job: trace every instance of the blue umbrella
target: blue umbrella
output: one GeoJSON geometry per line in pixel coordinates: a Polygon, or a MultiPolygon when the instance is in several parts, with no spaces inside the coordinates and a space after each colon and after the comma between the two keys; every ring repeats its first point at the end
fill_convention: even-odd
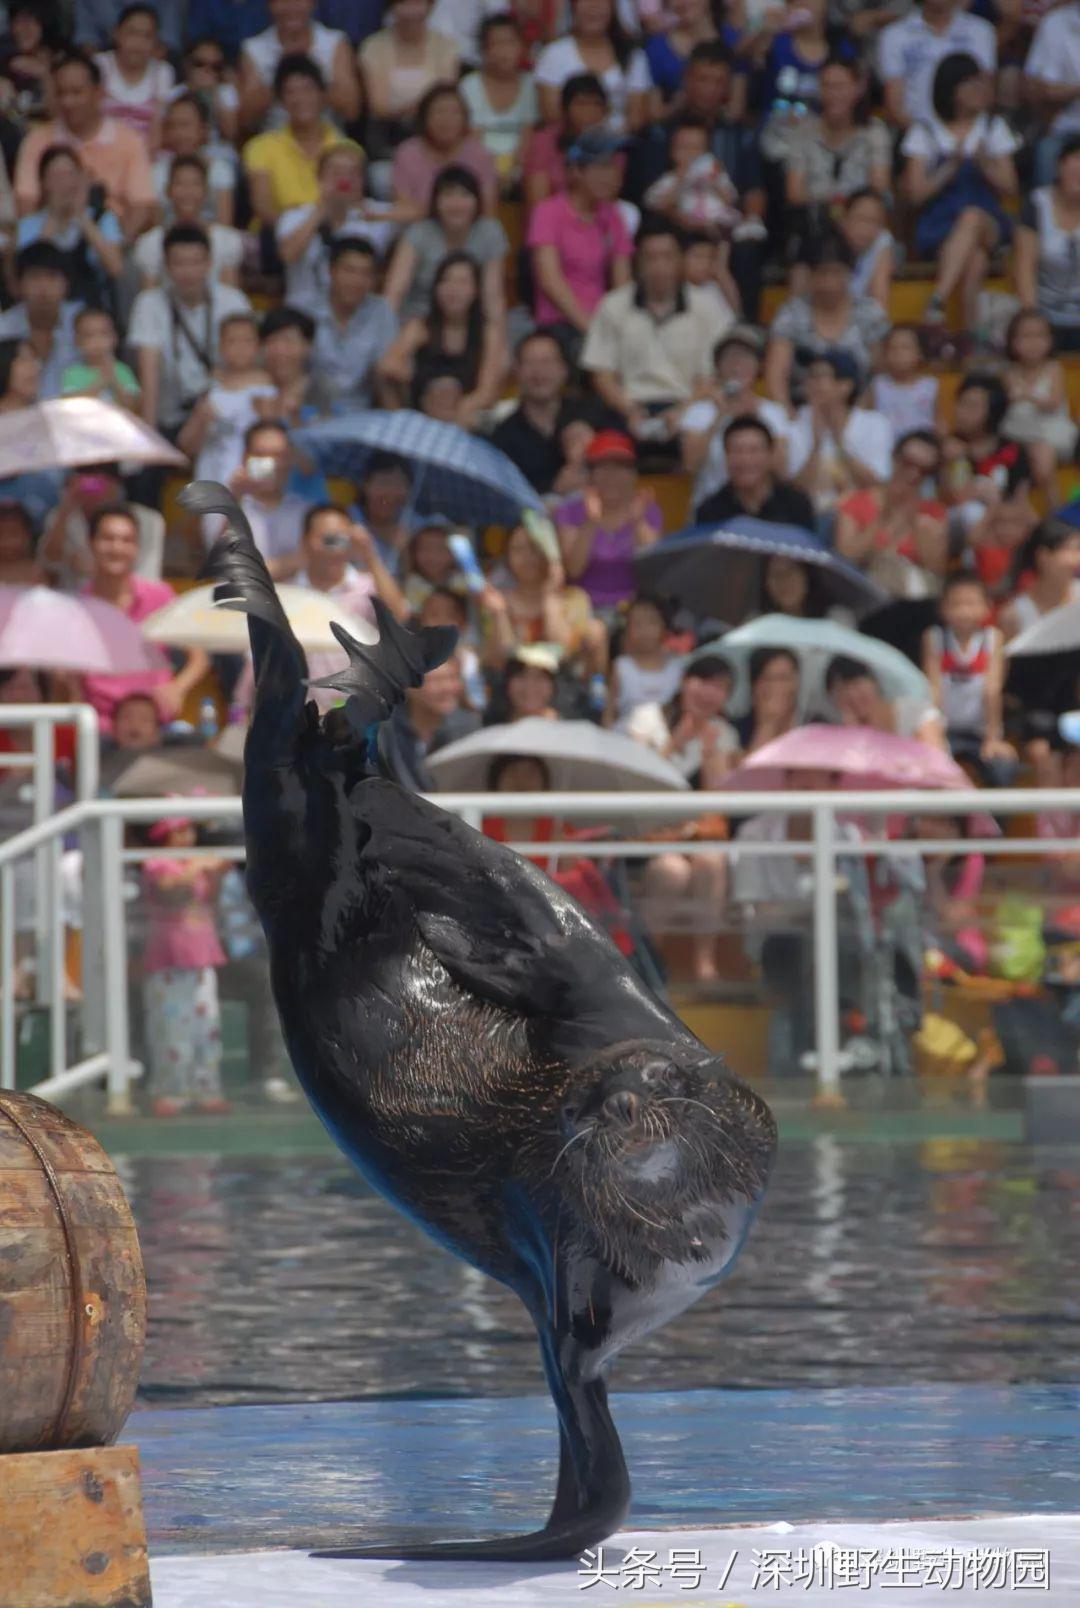
{"type": "Polygon", "coordinates": [[[516,525],[524,509],[543,509],[539,496],[513,462],[493,445],[455,426],[439,422],[414,411],[363,410],[335,416],[294,432],[296,446],[326,473],[360,481],[368,459],[375,452],[394,454],[407,462],[413,470],[412,507],[419,513],[440,513],[469,526],[516,525]]]}
{"type": "Polygon", "coordinates": [[[828,602],[849,605],[857,616],[888,601],[885,593],[853,566],[828,549],[816,535],[800,527],[740,515],[719,526],[700,526],[675,534],[636,554],[634,560],[641,587],[680,601],[701,617],[713,617],[733,626],[748,615],[762,606],[762,572],[769,556],[786,557],[813,566],[828,602]]]}

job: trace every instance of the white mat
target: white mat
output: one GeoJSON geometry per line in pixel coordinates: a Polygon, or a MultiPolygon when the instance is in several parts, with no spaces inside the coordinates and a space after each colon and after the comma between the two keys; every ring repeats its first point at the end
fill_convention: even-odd
{"type": "Polygon", "coordinates": [[[604,1544],[604,1577],[592,1580],[575,1565],[532,1566],[317,1561],[298,1551],[154,1558],[152,1569],[155,1608],[377,1608],[475,1608],[570,1608],[571,1604],[611,1603],[613,1608],[667,1608],[680,1603],[720,1608],[755,1608],[759,1604],[799,1604],[806,1608],[837,1608],[837,1604],[898,1608],[989,1608],[996,1603],[1053,1604],[1055,1608],[1080,1606],[1080,1515],[1035,1515],[881,1524],[852,1522],[738,1527],[726,1530],[627,1532],[604,1544]]]}

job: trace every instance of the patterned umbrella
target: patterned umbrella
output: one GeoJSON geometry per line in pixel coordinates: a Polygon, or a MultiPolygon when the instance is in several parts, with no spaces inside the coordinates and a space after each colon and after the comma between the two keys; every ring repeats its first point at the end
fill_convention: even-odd
{"type": "Polygon", "coordinates": [[[886,602],[886,594],[853,566],[828,549],[813,533],[798,526],[739,516],[720,526],[696,527],[665,538],[634,556],[640,586],[680,601],[700,617],[713,617],[735,626],[760,605],[762,572],[769,556],[790,558],[812,566],[829,601],[849,605],[859,615],[886,602]]]}
{"type": "Polygon", "coordinates": [[[492,444],[452,425],[442,423],[410,410],[391,411],[367,410],[336,416],[294,432],[295,445],[326,473],[358,481],[372,452],[384,452],[398,456],[413,466],[412,506],[420,513],[440,513],[471,527],[517,524],[526,509],[542,510],[542,501],[514,463],[492,444]]]}

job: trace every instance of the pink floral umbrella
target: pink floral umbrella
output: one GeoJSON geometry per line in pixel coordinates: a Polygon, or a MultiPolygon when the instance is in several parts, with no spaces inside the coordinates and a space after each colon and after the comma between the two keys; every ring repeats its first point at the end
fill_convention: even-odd
{"type": "Polygon", "coordinates": [[[133,464],[187,465],[187,458],[156,431],[126,409],[93,397],[54,398],[25,409],[15,409],[0,416],[0,478],[47,469],[68,469],[81,466],[118,461],[133,464]]]}
{"type": "Polygon", "coordinates": [[[837,773],[839,788],[870,791],[889,788],[936,789],[971,788],[973,782],[949,755],[917,739],[905,738],[866,727],[809,724],[789,732],[753,753],[726,779],[725,788],[771,791],[788,787],[790,770],[816,770],[837,773]]]}
{"type": "Polygon", "coordinates": [[[140,627],[110,603],[87,595],[72,596],[41,586],[0,586],[0,668],[23,668],[71,671],[96,674],[130,674],[159,669],[168,664],[160,650],[144,641],[140,627]]]}

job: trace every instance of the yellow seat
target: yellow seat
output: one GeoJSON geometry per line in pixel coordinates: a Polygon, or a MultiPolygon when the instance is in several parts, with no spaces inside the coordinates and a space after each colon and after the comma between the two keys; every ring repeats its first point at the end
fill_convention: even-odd
{"type": "Polygon", "coordinates": [[[684,528],[689,520],[691,484],[689,476],[678,473],[661,474],[642,474],[641,479],[642,493],[653,496],[662,513],[664,533],[670,533],[684,528]]]}

